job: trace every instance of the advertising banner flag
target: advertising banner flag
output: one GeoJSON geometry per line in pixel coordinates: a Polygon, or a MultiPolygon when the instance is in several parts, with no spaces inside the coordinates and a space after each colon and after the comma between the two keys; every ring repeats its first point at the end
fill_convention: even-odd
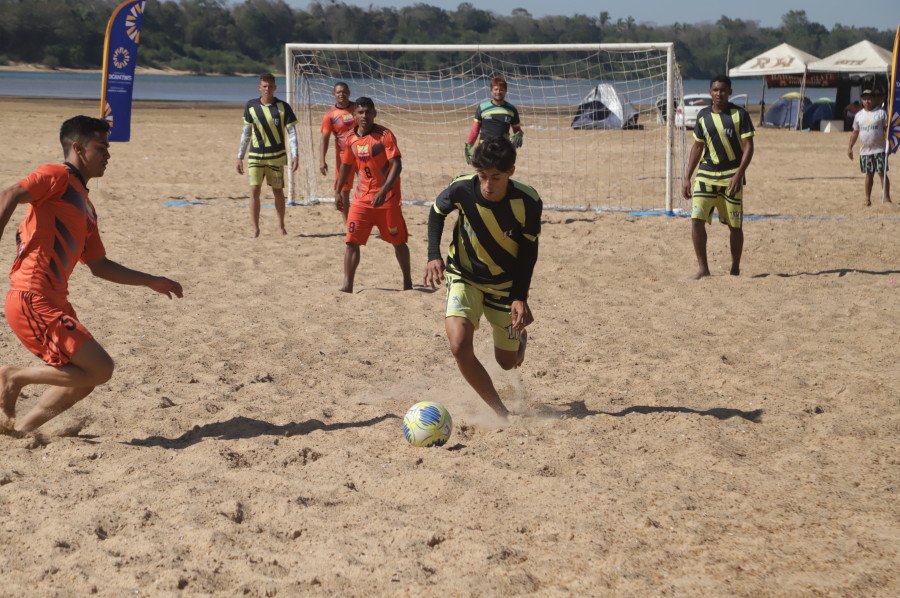
{"type": "Polygon", "coordinates": [[[887,144],[886,144],[888,155],[896,153],[900,147],[900,81],[898,81],[898,75],[900,75],[900,26],[898,26],[894,41],[890,84],[891,88],[887,107],[888,111],[887,144]]]}
{"type": "Polygon", "coordinates": [[[133,88],[138,46],[140,42],[142,19],[146,0],[127,0],[117,6],[108,22],[104,44],[101,101],[101,115],[111,126],[109,141],[127,142],[130,138],[130,126],[133,88]]]}

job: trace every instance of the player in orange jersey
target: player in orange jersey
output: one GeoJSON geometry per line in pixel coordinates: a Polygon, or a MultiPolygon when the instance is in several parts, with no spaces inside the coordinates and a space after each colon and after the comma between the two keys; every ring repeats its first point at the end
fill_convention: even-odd
{"type": "Polygon", "coordinates": [[[6,299],[5,314],[11,329],[27,348],[51,367],[0,367],[0,408],[8,421],[1,427],[13,432],[30,432],[87,396],[96,386],[109,380],[114,370],[113,360],[80,322],[68,300],[68,279],[78,261],[84,262],[95,276],[120,284],[145,286],[166,296],[182,296],[182,286],[173,280],[130,269],[107,258],[98,228],[96,212],[88,197],[87,181],[104,174],[109,160],[108,124],[104,120],[83,116],[77,116],[64,122],[59,133],[66,163],[42,165],[24,179],[0,192],[0,236],[18,204],[28,204],[27,213],[17,233],[17,254],[10,273],[10,289],[6,299]],[[21,390],[31,384],[49,385],[38,402],[24,417],[16,421],[16,403],[21,390]]]}
{"type": "Polygon", "coordinates": [[[410,255],[407,243],[408,232],[401,208],[400,174],[402,169],[401,156],[395,137],[390,130],[375,123],[376,111],[374,103],[369,97],[360,97],[355,101],[357,126],[354,132],[348,136],[346,146],[341,155],[342,164],[334,198],[338,209],[342,208],[343,199],[339,190],[350,175],[352,168],[356,168],[358,181],[347,219],[346,247],[344,261],[344,283],[340,290],[349,293],[353,292],[354,278],[360,259],[360,245],[365,245],[373,227],[377,225],[382,240],[394,245],[395,255],[403,273],[403,290],[412,289],[410,269],[410,255]]]}
{"type": "MultiPolygon", "coordinates": [[[[355,130],[356,124],[354,113],[356,107],[354,103],[349,100],[350,92],[348,84],[344,82],[337,82],[333,88],[334,105],[326,111],[321,124],[320,165],[320,172],[326,176],[328,172],[328,167],[326,159],[330,137],[333,132],[335,139],[335,156],[336,160],[335,175],[335,191],[338,192],[337,183],[340,175],[341,153],[344,149],[346,137],[355,130]]],[[[340,189],[343,202],[342,208],[340,208],[344,222],[346,222],[349,205],[350,192],[353,184],[353,177],[349,176],[340,189]]]]}

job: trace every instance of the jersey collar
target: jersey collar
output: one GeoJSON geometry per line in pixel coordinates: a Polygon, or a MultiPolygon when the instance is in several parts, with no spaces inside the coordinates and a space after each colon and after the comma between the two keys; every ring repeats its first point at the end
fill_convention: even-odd
{"type": "Polygon", "coordinates": [[[87,183],[79,169],[69,162],[67,161],[63,163],[66,166],[70,173],[74,175],[82,184],[87,189],[87,183]]]}

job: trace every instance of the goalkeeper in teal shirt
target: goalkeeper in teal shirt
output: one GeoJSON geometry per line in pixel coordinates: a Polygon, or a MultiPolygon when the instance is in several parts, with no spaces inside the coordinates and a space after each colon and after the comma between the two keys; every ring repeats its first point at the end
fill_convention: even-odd
{"type": "Polygon", "coordinates": [[[505,101],[505,97],[507,93],[507,81],[498,75],[491,80],[491,99],[482,103],[477,107],[473,124],[466,141],[465,150],[465,156],[467,164],[471,164],[471,157],[474,146],[483,141],[500,137],[508,137],[515,147],[520,148],[523,143],[523,134],[518,111],[515,106],[505,101]],[[510,128],[513,132],[513,136],[509,136],[510,128]]]}

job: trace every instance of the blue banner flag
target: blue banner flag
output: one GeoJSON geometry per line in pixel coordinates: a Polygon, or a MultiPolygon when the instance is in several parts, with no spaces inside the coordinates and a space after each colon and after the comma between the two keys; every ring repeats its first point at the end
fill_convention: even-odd
{"type": "Polygon", "coordinates": [[[891,88],[888,106],[887,146],[888,154],[896,153],[900,147],[900,81],[898,81],[898,75],[900,75],[900,26],[898,26],[893,47],[892,69],[890,82],[891,88]]]}
{"type": "Polygon", "coordinates": [[[130,126],[133,88],[138,46],[140,41],[142,20],[146,0],[126,0],[115,9],[107,25],[104,45],[101,102],[101,115],[111,126],[109,141],[127,142],[130,138],[130,126]]]}

